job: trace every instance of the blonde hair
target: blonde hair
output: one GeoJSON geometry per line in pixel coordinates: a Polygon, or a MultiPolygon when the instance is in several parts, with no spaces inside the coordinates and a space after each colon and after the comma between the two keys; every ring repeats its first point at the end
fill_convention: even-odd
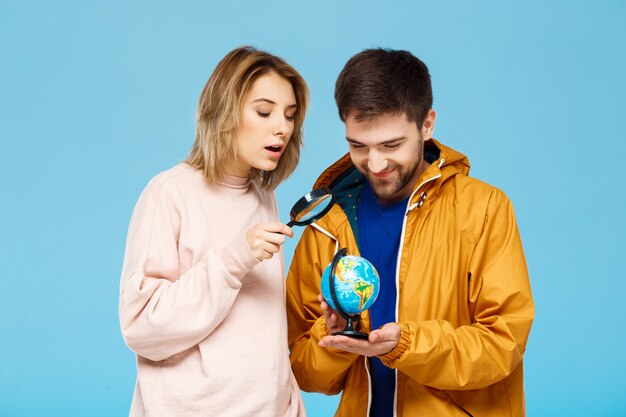
{"type": "Polygon", "coordinates": [[[227,167],[236,159],[236,149],[235,130],[239,126],[242,106],[246,95],[254,82],[262,75],[273,72],[289,81],[293,87],[296,103],[293,133],[274,171],[262,171],[252,168],[250,178],[255,181],[263,188],[273,190],[294,171],[298,162],[303,139],[302,127],[309,98],[309,92],[305,81],[296,70],[280,58],[249,46],[244,46],[233,50],[220,61],[211,75],[200,96],[198,105],[195,141],[185,162],[191,166],[202,170],[205,177],[211,183],[215,183],[225,172],[227,167]]]}

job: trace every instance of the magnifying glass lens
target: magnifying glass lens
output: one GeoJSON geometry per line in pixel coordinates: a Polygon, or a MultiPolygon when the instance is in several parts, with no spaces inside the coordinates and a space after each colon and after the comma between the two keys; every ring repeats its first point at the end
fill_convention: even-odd
{"type": "Polygon", "coordinates": [[[290,227],[295,225],[300,226],[305,226],[317,220],[326,214],[332,207],[335,201],[335,199],[330,189],[324,187],[313,190],[299,199],[293,207],[290,213],[291,221],[286,225],[290,227]]]}
{"type": "Polygon", "coordinates": [[[304,207],[300,212],[296,214],[295,221],[300,223],[301,222],[307,222],[315,218],[327,209],[328,205],[332,203],[332,195],[327,194],[319,197],[310,201],[308,206],[304,207]]]}

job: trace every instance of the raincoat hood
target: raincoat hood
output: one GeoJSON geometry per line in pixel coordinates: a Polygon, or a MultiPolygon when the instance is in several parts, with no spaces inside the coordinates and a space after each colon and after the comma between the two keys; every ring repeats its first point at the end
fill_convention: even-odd
{"type": "MultiPolygon", "coordinates": [[[[366,179],[353,164],[348,152],[324,171],[314,184],[314,189],[324,187],[330,188],[337,200],[338,207],[334,207],[314,227],[323,228],[327,230],[333,230],[337,227],[347,227],[343,224],[348,221],[358,243],[358,227],[356,227],[356,206],[360,196],[361,188],[365,183],[366,179]]],[[[425,195],[416,192],[424,183],[428,181],[427,206],[431,199],[436,197],[444,183],[458,174],[467,175],[470,168],[469,159],[463,154],[432,139],[424,142],[424,159],[430,164],[414,185],[414,191],[410,199],[409,207],[424,203],[425,195]]]]}

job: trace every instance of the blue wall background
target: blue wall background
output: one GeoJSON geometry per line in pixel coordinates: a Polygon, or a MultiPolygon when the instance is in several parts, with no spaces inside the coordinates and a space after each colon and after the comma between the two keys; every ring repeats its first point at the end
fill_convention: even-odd
{"type": "MultiPolygon", "coordinates": [[[[438,117],[435,137],[469,155],[473,175],[505,190],[514,203],[526,250],[536,304],[536,318],[525,359],[528,416],[626,416],[624,389],[626,331],[624,325],[626,205],[623,162],[626,151],[626,81],[626,4],[625,0],[492,2],[488,1],[326,1],[205,2],[113,1],[0,1],[0,416],[127,416],[135,378],[134,358],[121,339],[117,318],[118,283],[129,217],[138,196],[151,176],[183,159],[193,141],[195,105],[204,83],[220,58],[235,46],[250,44],[283,56],[304,74],[313,94],[306,124],[306,144],[298,171],[276,192],[285,221],[291,204],[310,187],[319,171],[347,150],[333,100],[333,82],[347,59],[364,48],[379,46],[408,49],[430,65],[438,117]]],[[[310,417],[331,415],[338,398],[306,393],[305,398],[310,417]]],[[[285,246],[290,261],[295,239],[285,246]]]]}

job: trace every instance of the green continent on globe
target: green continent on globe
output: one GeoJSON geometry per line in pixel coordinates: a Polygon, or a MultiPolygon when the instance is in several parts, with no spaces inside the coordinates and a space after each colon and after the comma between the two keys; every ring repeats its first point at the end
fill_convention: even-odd
{"type": "Polygon", "coordinates": [[[378,295],[379,289],[379,278],[377,272],[371,263],[364,258],[351,255],[347,255],[337,261],[334,273],[334,281],[332,291],[329,280],[331,279],[330,266],[326,268],[322,276],[322,281],[321,286],[324,297],[331,303],[337,302],[342,310],[348,314],[357,314],[370,307],[378,295]]]}
{"type": "Polygon", "coordinates": [[[360,311],[373,294],[374,290],[374,286],[368,282],[362,281],[355,282],[354,291],[360,298],[359,307],[360,311]]]}

